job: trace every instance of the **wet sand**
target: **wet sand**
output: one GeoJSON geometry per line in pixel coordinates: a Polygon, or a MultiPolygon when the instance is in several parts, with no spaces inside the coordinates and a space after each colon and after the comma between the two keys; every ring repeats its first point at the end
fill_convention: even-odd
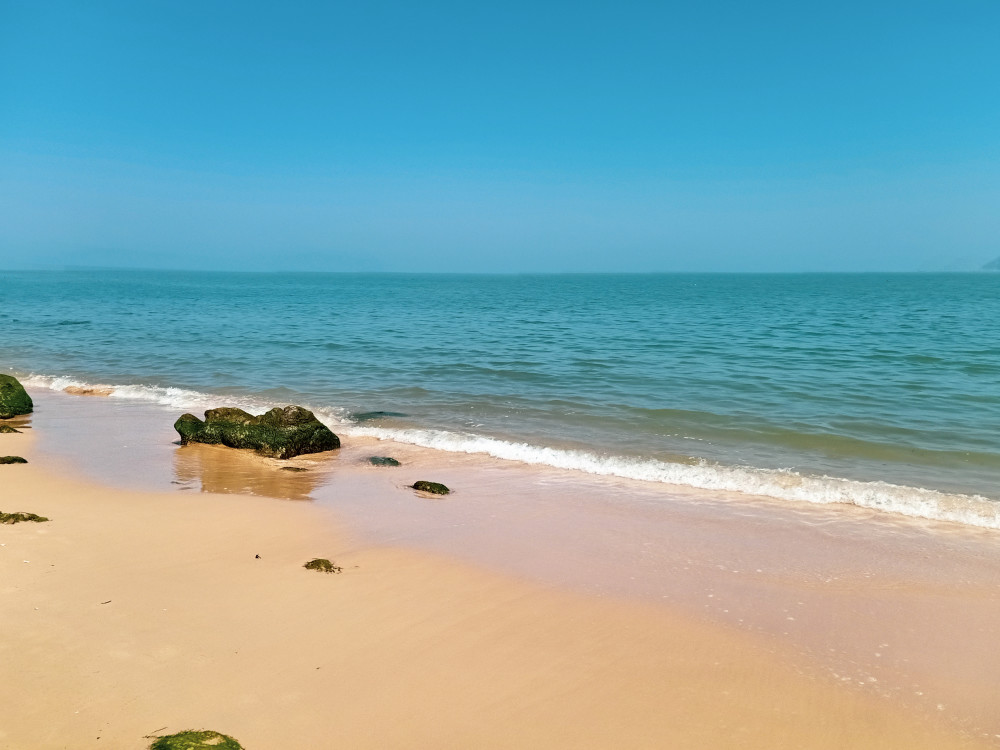
{"type": "Polygon", "coordinates": [[[237,736],[247,748],[310,747],[983,747],[996,746],[998,581],[995,533],[889,518],[855,509],[785,506],[751,498],[712,496],[351,438],[338,454],[289,462],[305,472],[287,472],[277,463],[219,448],[173,445],[169,433],[101,399],[43,395],[30,433],[0,436],[0,453],[26,455],[28,466],[0,467],[0,509],[33,511],[53,518],[51,524],[0,526],[0,572],[4,723],[0,727],[0,747],[144,747],[151,732],[207,726],[237,736]],[[90,450],[90,469],[106,481],[85,480],[56,437],[78,443],[96,418],[108,440],[90,450]],[[424,477],[456,487],[447,499],[420,498],[404,485],[424,477]],[[329,557],[345,568],[340,576],[311,573],[300,566],[313,556],[329,557]],[[371,453],[397,455],[405,466],[380,470],[362,463],[371,453]],[[159,492],[105,487],[141,479],[174,488],[159,492]]]}

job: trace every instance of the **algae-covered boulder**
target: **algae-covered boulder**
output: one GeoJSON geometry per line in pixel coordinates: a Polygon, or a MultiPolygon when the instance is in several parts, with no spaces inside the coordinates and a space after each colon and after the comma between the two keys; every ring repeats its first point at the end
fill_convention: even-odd
{"type": "Polygon", "coordinates": [[[160,737],[149,746],[149,750],[243,750],[242,745],[230,736],[209,730],[189,730],[175,734],[160,737]]]}
{"type": "Polygon", "coordinates": [[[7,419],[17,416],[33,412],[33,404],[32,400],[18,380],[12,376],[5,374],[0,374],[0,419],[7,419]]]}
{"type": "Polygon", "coordinates": [[[385,456],[372,456],[368,458],[368,462],[372,465],[382,467],[397,467],[401,465],[397,459],[385,456]]]}
{"type": "Polygon", "coordinates": [[[0,423],[0,434],[9,433],[19,433],[20,431],[10,425],[0,423]]]}
{"type": "Polygon", "coordinates": [[[438,495],[445,495],[450,493],[450,489],[442,483],[420,480],[411,485],[413,489],[420,491],[438,495]]]}
{"type": "Polygon", "coordinates": [[[237,408],[219,408],[206,410],[204,422],[191,414],[184,414],[174,424],[183,444],[193,443],[220,444],[230,447],[252,449],[261,455],[282,459],[290,458],[298,455],[332,450],[340,447],[340,439],[316,418],[312,412],[299,406],[289,406],[282,408],[275,408],[260,416],[255,416],[237,408]]]}
{"type": "Polygon", "coordinates": [[[18,456],[0,456],[0,465],[7,464],[26,464],[27,460],[22,457],[18,456]]]}

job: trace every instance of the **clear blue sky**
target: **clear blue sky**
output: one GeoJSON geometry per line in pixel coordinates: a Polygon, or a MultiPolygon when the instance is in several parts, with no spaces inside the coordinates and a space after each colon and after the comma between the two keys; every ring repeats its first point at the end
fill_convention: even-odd
{"type": "Polygon", "coordinates": [[[267,270],[604,271],[956,270],[977,267],[1000,254],[1000,2],[992,0],[837,2],[521,2],[200,2],[0,0],[0,268],[78,265],[267,270]]]}

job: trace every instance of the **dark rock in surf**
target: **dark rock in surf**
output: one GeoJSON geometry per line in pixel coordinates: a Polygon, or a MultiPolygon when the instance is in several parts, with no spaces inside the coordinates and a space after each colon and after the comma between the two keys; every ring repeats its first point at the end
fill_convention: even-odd
{"type": "Polygon", "coordinates": [[[450,493],[450,489],[446,486],[440,483],[421,480],[414,483],[411,487],[415,490],[437,495],[446,495],[450,493]]]}
{"type": "Polygon", "coordinates": [[[5,424],[0,424],[0,434],[9,433],[20,433],[20,430],[15,429],[13,426],[5,424]]]}
{"type": "Polygon", "coordinates": [[[401,465],[399,461],[391,457],[383,456],[372,456],[368,458],[368,462],[372,465],[382,467],[397,467],[401,465]]]}
{"type": "Polygon", "coordinates": [[[17,416],[31,413],[34,409],[32,400],[18,380],[12,376],[5,374],[0,374],[0,419],[7,419],[17,416]]]}
{"type": "Polygon", "coordinates": [[[0,456],[0,465],[11,464],[24,464],[28,463],[27,460],[22,457],[18,456],[0,456]]]}
{"type": "Polygon", "coordinates": [[[191,414],[184,414],[174,424],[183,445],[190,443],[219,444],[234,448],[251,449],[261,455],[281,459],[287,459],[298,455],[321,452],[340,448],[340,439],[316,418],[312,412],[299,406],[289,406],[282,408],[275,408],[260,416],[255,416],[237,408],[219,408],[206,410],[204,421],[191,414]]]}

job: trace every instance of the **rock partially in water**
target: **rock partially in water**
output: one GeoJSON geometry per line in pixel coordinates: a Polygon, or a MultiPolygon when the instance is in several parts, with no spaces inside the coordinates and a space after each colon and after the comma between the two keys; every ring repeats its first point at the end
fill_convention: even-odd
{"type": "Polygon", "coordinates": [[[386,467],[384,466],[393,467],[397,467],[401,465],[399,461],[391,457],[383,456],[372,456],[367,459],[369,463],[375,466],[386,467]]]}
{"type": "Polygon", "coordinates": [[[17,456],[0,456],[0,465],[9,464],[24,464],[29,463],[23,457],[17,456]]]}
{"type": "Polygon", "coordinates": [[[321,452],[340,448],[340,440],[331,430],[320,422],[311,411],[298,406],[288,406],[283,408],[275,408],[262,415],[254,416],[240,409],[226,407],[206,410],[204,422],[191,414],[184,414],[174,424],[183,444],[193,443],[220,444],[229,447],[255,450],[260,455],[281,459],[287,459],[298,455],[321,452]]]}
{"type": "Polygon", "coordinates": [[[7,419],[17,416],[31,413],[34,409],[32,400],[18,380],[10,375],[0,373],[0,419],[7,419]]]}
{"type": "Polygon", "coordinates": [[[450,489],[443,484],[435,482],[421,480],[414,483],[412,489],[437,495],[446,495],[450,493],[450,489]]]}
{"type": "Polygon", "coordinates": [[[0,434],[9,433],[20,433],[20,430],[15,429],[13,426],[5,424],[0,423],[0,434]]]}

